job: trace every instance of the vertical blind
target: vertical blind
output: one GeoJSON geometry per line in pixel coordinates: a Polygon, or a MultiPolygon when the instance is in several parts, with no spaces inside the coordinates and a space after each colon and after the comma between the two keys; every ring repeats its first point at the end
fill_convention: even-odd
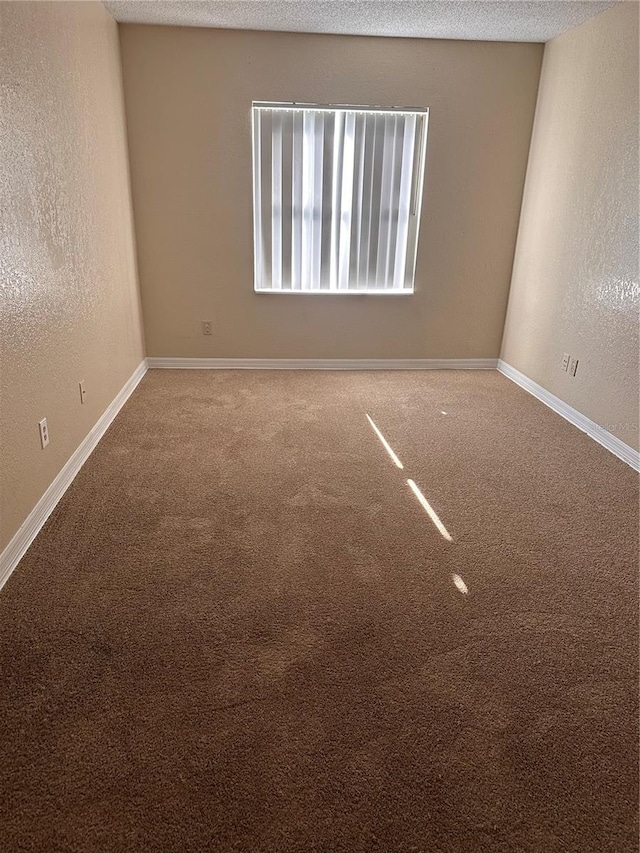
{"type": "Polygon", "coordinates": [[[413,287],[426,146],[428,111],[379,110],[254,103],[252,112],[253,132],[254,232],[255,291],[263,292],[412,293],[413,287]]]}

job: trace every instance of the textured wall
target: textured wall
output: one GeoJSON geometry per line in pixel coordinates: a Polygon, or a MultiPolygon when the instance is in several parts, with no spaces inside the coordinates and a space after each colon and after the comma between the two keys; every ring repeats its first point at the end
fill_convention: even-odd
{"type": "Polygon", "coordinates": [[[1,402],[0,415],[1,459],[0,550],[5,545],[143,357],[130,200],[117,26],[99,3],[4,3],[0,3],[0,194],[0,265],[2,328],[0,358],[1,402]],[[47,416],[51,443],[45,451],[40,448],[37,421],[47,416]],[[86,381],[87,403],[81,407],[77,382],[86,381]]]}
{"type": "Polygon", "coordinates": [[[495,357],[499,354],[542,52],[542,45],[385,39],[124,25],[121,36],[140,279],[148,354],[154,356],[321,357],[495,357]],[[253,293],[252,203],[250,109],[252,99],[431,107],[423,214],[414,297],[361,297],[257,295],[253,293]],[[200,320],[213,320],[213,336],[201,336],[200,320]]]}
{"type": "Polygon", "coordinates": [[[623,3],[546,45],[503,347],[502,358],[634,448],[638,448],[638,314],[640,303],[638,254],[638,3],[623,3]],[[575,379],[560,370],[564,351],[581,359],[575,379]]]}

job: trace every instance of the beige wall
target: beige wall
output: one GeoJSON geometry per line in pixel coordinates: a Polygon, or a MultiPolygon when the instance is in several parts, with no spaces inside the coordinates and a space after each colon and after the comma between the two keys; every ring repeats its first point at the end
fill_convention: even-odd
{"type": "Polygon", "coordinates": [[[0,480],[0,550],[3,548],[142,359],[143,347],[139,317],[117,27],[99,3],[0,3],[0,65],[2,72],[0,95],[0,277],[1,281],[0,420],[1,457],[0,480]],[[47,416],[51,443],[45,451],[40,449],[37,421],[47,416]],[[77,382],[86,381],[87,403],[81,407],[77,382]]]}
{"type": "Polygon", "coordinates": [[[125,25],[120,28],[141,287],[148,355],[194,357],[264,357],[335,358],[498,357],[542,53],[542,45],[362,38],[125,25]],[[414,297],[255,295],[253,289],[252,204],[250,109],[252,100],[423,106],[431,107],[423,214],[414,297]],[[213,320],[213,336],[201,336],[200,320],[213,320]]]}
{"type": "Polygon", "coordinates": [[[638,252],[638,4],[631,1],[615,7],[546,45],[502,354],[503,359],[634,448],[638,449],[638,312],[640,302],[638,252]],[[580,358],[576,378],[560,370],[565,351],[580,358]]]}

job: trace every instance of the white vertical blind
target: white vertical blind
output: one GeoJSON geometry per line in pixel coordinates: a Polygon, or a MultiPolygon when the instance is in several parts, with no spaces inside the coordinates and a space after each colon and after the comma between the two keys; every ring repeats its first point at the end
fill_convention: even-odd
{"type": "MultiPolygon", "coordinates": [[[[291,211],[291,241],[292,251],[291,274],[291,290],[301,290],[302,274],[302,241],[303,221],[302,212],[304,203],[303,186],[303,147],[304,143],[303,124],[304,118],[302,113],[292,113],[292,188],[291,211]]],[[[256,283],[261,280],[256,267],[256,283]]],[[[254,177],[254,187],[257,182],[254,177]]],[[[254,215],[254,219],[261,219],[254,215]]],[[[254,155],[254,164],[257,159],[254,155]]],[[[255,136],[255,123],[254,125],[254,138],[255,136]]],[[[254,122],[256,114],[254,110],[254,122]]]]}
{"type": "Polygon", "coordinates": [[[272,144],[271,148],[272,158],[272,229],[271,252],[272,277],[271,281],[273,289],[282,289],[282,263],[283,227],[282,192],[283,188],[282,131],[283,117],[281,113],[273,112],[272,117],[272,144]]]}
{"type": "Polygon", "coordinates": [[[253,105],[253,151],[255,290],[268,292],[413,293],[416,252],[422,192],[428,111],[380,110],[345,107],[341,108],[259,103],[253,105]]]}

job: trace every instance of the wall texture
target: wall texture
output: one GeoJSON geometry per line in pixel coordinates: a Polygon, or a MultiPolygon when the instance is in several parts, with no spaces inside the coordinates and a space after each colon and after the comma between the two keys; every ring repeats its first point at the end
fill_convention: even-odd
{"type": "Polygon", "coordinates": [[[546,45],[501,358],[634,448],[638,449],[638,326],[640,299],[638,260],[638,3],[623,3],[546,45]],[[565,351],[580,359],[576,378],[560,370],[565,351]]]}
{"type": "Polygon", "coordinates": [[[542,45],[386,39],[124,25],[121,36],[139,266],[147,348],[149,356],[346,358],[497,357],[499,353],[542,54],[542,45]],[[250,110],[252,100],[431,107],[422,223],[414,297],[254,295],[253,291],[252,198],[250,110]],[[213,321],[212,337],[201,336],[200,321],[213,321]]]}
{"type": "Polygon", "coordinates": [[[0,4],[0,197],[0,265],[2,328],[0,358],[0,437],[2,445],[0,476],[0,550],[4,548],[35,504],[141,361],[143,348],[138,301],[117,26],[98,2],[60,3],[4,2],[0,4]],[[51,443],[45,451],[40,448],[37,420],[47,416],[51,443]],[[78,381],[86,381],[87,401],[80,405],[78,381]]]}

